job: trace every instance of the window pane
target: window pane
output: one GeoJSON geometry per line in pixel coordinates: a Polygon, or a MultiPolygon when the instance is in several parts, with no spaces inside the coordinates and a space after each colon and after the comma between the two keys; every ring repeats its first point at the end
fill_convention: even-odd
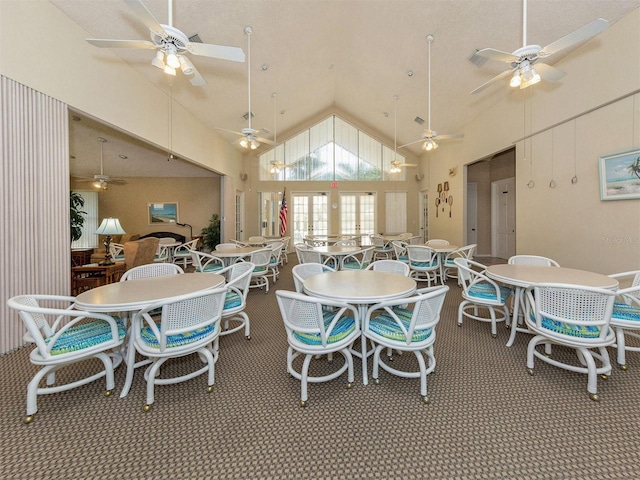
{"type": "Polygon", "coordinates": [[[360,195],[360,234],[367,235],[375,233],[375,208],[376,196],[371,193],[360,195]]]}
{"type": "Polygon", "coordinates": [[[310,179],[315,181],[322,180],[333,180],[334,160],[333,155],[334,151],[333,134],[333,121],[334,117],[332,116],[309,129],[310,161],[310,179]]]}
{"type": "Polygon", "coordinates": [[[98,202],[99,196],[97,191],[81,191],[73,190],[77,193],[84,199],[84,205],[79,209],[84,212],[85,212],[81,238],[71,243],[71,248],[95,248],[99,246],[98,244],[99,237],[95,233],[95,231],[98,227],[98,202]]]}
{"type": "Polygon", "coordinates": [[[335,117],[335,180],[358,180],[358,130],[337,117],[335,117]]]}
{"type": "Polygon", "coordinates": [[[378,181],[382,179],[382,144],[363,132],[359,130],[359,172],[358,179],[365,181],[378,181]]]}
{"type": "Polygon", "coordinates": [[[261,207],[260,212],[260,235],[265,236],[276,236],[278,231],[279,212],[278,209],[278,194],[275,192],[260,192],[260,203],[261,207]]]}
{"type": "Polygon", "coordinates": [[[285,170],[285,178],[288,180],[309,180],[308,165],[309,143],[309,130],[304,131],[284,143],[284,152],[285,164],[290,165],[285,170]]]}
{"type": "Polygon", "coordinates": [[[357,218],[356,215],[356,196],[352,194],[341,194],[340,199],[341,206],[340,207],[340,219],[341,225],[340,234],[347,235],[354,235],[358,233],[356,229],[357,218]]]}

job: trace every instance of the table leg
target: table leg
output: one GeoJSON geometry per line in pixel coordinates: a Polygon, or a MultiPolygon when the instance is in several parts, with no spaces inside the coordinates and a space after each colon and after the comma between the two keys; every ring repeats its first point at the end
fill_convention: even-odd
{"type": "Polygon", "coordinates": [[[523,316],[527,314],[526,309],[523,302],[524,298],[524,287],[515,287],[514,304],[512,317],[511,324],[511,331],[509,339],[506,345],[507,347],[511,347],[515,341],[515,337],[517,332],[529,332],[528,328],[519,328],[518,323],[519,310],[522,309],[523,316]]]}

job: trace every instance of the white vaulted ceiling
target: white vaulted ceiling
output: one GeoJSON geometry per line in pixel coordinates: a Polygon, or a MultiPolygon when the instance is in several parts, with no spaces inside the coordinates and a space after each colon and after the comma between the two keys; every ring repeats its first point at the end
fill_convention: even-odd
{"type": "MultiPolygon", "coordinates": [[[[431,60],[431,127],[441,133],[454,134],[481,112],[509,94],[508,78],[475,95],[468,93],[503,70],[505,64],[490,61],[480,68],[467,59],[477,49],[488,47],[511,52],[522,46],[522,1],[516,0],[173,0],[173,25],[189,36],[198,34],[204,43],[238,46],[247,52],[247,40],[243,30],[248,24],[254,28],[251,38],[252,127],[273,129],[273,92],[278,92],[278,132],[295,131],[297,126],[332,106],[358,119],[371,130],[392,141],[394,134],[394,94],[399,96],[397,108],[397,140],[399,145],[419,139],[427,121],[427,34],[434,35],[431,60]],[[417,117],[425,119],[423,126],[413,121],[417,117]]],[[[173,78],[172,97],[208,125],[237,131],[248,125],[243,116],[247,111],[247,64],[191,55],[191,59],[209,85],[194,88],[180,72],[173,78]]],[[[640,5],[640,0],[528,0],[527,43],[544,46],[600,17],[614,23],[640,5]]],[[[88,38],[148,40],[148,29],[122,0],[49,0],[86,31],[88,38]]],[[[107,62],[113,52],[163,90],[169,90],[168,77],[150,64],[154,52],[145,50],[95,48],[94,62],[107,62]]],[[[167,0],[142,0],[160,23],[168,23],[167,0]]],[[[561,81],[555,84],[540,83],[534,87],[539,90],[562,88],[561,81]]],[[[221,132],[230,143],[238,137],[221,132]]],[[[567,50],[548,63],[553,63],[572,50],[567,50]]],[[[418,155],[420,147],[418,143],[410,148],[418,155]]]]}

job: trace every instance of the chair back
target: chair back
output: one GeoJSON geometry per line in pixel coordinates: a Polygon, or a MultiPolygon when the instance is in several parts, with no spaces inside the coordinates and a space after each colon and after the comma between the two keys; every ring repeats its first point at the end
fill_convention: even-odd
{"type": "Polygon", "coordinates": [[[426,245],[439,246],[445,246],[450,244],[449,241],[442,239],[429,239],[426,243],[426,245]]]}
{"type": "Polygon", "coordinates": [[[322,263],[322,256],[320,252],[316,251],[311,247],[305,246],[296,246],[296,250],[301,263],[322,263]]]}
{"type": "Polygon", "coordinates": [[[110,252],[112,259],[121,261],[124,260],[124,244],[112,243],[110,245],[110,252]]]}
{"type": "Polygon", "coordinates": [[[396,260],[408,262],[407,249],[406,251],[407,243],[399,240],[395,240],[391,242],[394,253],[396,260]]]}
{"type": "Polygon", "coordinates": [[[554,260],[550,258],[542,256],[532,255],[513,255],[508,260],[508,264],[530,265],[549,266],[554,266],[559,267],[560,265],[554,260]]]}
{"type": "Polygon", "coordinates": [[[376,333],[384,337],[386,332],[393,330],[394,334],[393,340],[410,345],[414,343],[429,341],[430,337],[435,336],[434,329],[440,319],[440,315],[446,294],[449,290],[449,286],[436,286],[418,290],[413,296],[380,303],[372,306],[368,309],[365,317],[363,330],[366,332],[370,330],[370,323],[373,318],[382,328],[376,329],[376,333]],[[400,337],[395,336],[400,333],[400,337]],[[384,318],[384,322],[380,321],[384,318]]]}
{"type": "Polygon", "coordinates": [[[161,237],[163,238],[159,238],[159,244],[162,245],[172,244],[176,242],[176,239],[175,239],[171,237],[161,237]]]}
{"type": "Polygon", "coordinates": [[[51,295],[21,295],[10,298],[7,302],[8,306],[17,311],[27,330],[26,340],[35,344],[39,360],[46,362],[50,360],[59,360],[62,364],[67,357],[77,358],[82,357],[83,353],[89,355],[115,347],[122,343],[126,330],[123,323],[118,323],[113,317],[103,314],[77,310],[74,309],[75,297],[51,295]]]}
{"type": "MultiPolygon", "coordinates": [[[[635,270],[633,271],[624,272],[608,275],[612,278],[619,280],[617,281],[623,280],[623,284],[621,284],[625,293],[624,294],[626,303],[634,303],[629,301],[629,297],[635,297],[640,308],[640,289],[633,289],[640,286],[640,270],[635,270]]],[[[620,294],[620,291],[617,292],[620,294]]]]}
{"type": "Polygon", "coordinates": [[[339,246],[356,246],[356,239],[354,238],[351,238],[347,239],[343,239],[336,241],[334,245],[339,246]]]}
{"type": "Polygon", "coordinates": [[[251,279],[251,275],[255,267],[254,263],[248,262],[237,262],[227,267],[218,273],[224,275],[226,279],[225,287],[230,291],[234,291],[240,295],[245,303],[249,291],[249,287],[251,279]]]}
{"type": "Polygon", "coordinates": [[[371,246],[343,257],[342,266],[343,269],[350,269],[363,270],[367,268],[371,263],[373,258],[375,247],[371,246]]]}
{"type": "Polygon", "coordinates": [[[266,238],[263,236],[250,236],[248,240],[249,243],[252,244],[265,244],[266,242],[266,238]]]}
{"type": "Polygon", "coordinates": [[[187,345],[195,343],[202,344],[210,343],[215,336],[219,335],[221,317],[227,290],[226,286],[219,288],[201,291],[184,295],[170,303],[158,302],[150,305],[135,314],[132,321],[135,342],[155,345],[159,353],[167,352],[168,345],[174,336],[182,336],[184,340],[180,345],[172,348],[180,349],[187,345]],[[149,313],[161,307],[161,316],[159,324],[149,313]]]}
{"type": "Polygon", "coordinates": [[[436,251],[428,246],[420,245],[412,245],[410,244],[406,246],[407,254],[411,268],[418,269],[432,269],[434,270],[438,268],[440,264],[440,258],[436,251]]]}
{"type": "Polygon", "coordinates": [[[486,266],[475,261],[464,258],[457,258],[453,260],[458,270],[458,275],[459,283],[463,289],[463,298],[472,299],[476,304],[481,300],[483,304],[494,305],[503,305],[503,299],[505,296],[506,287],[501,288],[497,283],[485,275],[486,266]]]}
{"type": "Polygon", "coordinates": [[[377,234],[373,234],[370,236],[372,244],[376,247],[385,247],[386,243],[383,237],[377,234]]]}
{"type": "Polygon", "coordinates": [[[410,276],[410,268],[408,264],[404,262],[397,260],[390,260],[383,259],[373,262],[366,267],[366,270],[373,270],[399,274],[399,275],[410,276]]]}
{"type": "Polygon", "coordinates": [[[271,249],[267,248],[262,248],[264,249],[257,250],[251,253],[250,258],[250,262],[254,264],[254,271],[266,271],[270,261],[271,255],[271,249]]]}
{"type": "Polygon", "coordinates": [[[300,343],[316,344],[326,348],[331,343],[344,336],[346,340],[352,342],[359,331],[358,313],[354,307],[342,302],[335,302],[318,298],[300,293],[281,290],[277,290],[276,296],[287,334],[289,342],[293,344],[300,343]],[[325,311],[322,306],[335,307],[326,314],[331,316],[330,322],[325,323],[325,311]],[[352,317],[352,322],[341,322],[340,320],[347,317],[352,317]],[[346,327],[346,331],[341,330],[346,327]]]}
{"type": "Polygon", "coordinates": [[[298,293],[302,293],[304,280],[315,275],[327,272],[335,271],[334,269],[324,264],[318,263],[304,263],[293,266],[292,271],[295,288],[298,293]]]}
{"type": "Polygon", "coordinates": [[[224,261],[220,258],[210,254],[204,252],[200,252],[195,250],[190,250],[192,261],[195,268],[195,272],[202,273],[211,272],[220,273],[218,272],[224,268],[224,261]]]}
{"type": "Polygon", "coordinates": [[[168,263],[151,263],[153,264],[142,265],[133,268],[126,271],[125,272],[120,279],[120,281],[126,281],[141,278],[145,278],[185,273],[184,271],[179,265],[168,263]]]}
{"type": "Polygon", "coordinates": [[[187,265],[192,262],[191,250],[196,250],[199,239],[195,239],[188,242],[186,242],[176,247],[173,252],[173,259],[174,263],[182,263],[184,269],[187,265]]]}
{"type": "Polygon", "coordinates": [[[124,243],[124,250],[125,266],[127,270],[140,265],[153,263],[158,249],[159,239],[154,237],[148,237],[143,239],[124,243]]]}
{"type": "Polygon", "coordinates": [[[606,289],[573,285],[547,283],[528,288],[526,292],[527,301],[531,308],[531,312],[526,321],[531,325],[535,325],[535,331],[542,332],[550,338],[561,339],[567,339],[573,342],[577,340],[584,344],[600,344],[608,338],[613,337],[613,332],[609,329],[616,292],[606,289]]]}

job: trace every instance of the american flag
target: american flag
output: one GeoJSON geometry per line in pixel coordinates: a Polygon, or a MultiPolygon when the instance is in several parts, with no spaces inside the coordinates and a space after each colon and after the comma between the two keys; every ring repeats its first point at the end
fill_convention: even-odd
{"type": "Polygon", "coordinates": [[[288,212],[286,200],[286,187],[284,190],[279,213],[280,227],[280,237],[284,236],[287,228],[287,212],[288,212]]]}

